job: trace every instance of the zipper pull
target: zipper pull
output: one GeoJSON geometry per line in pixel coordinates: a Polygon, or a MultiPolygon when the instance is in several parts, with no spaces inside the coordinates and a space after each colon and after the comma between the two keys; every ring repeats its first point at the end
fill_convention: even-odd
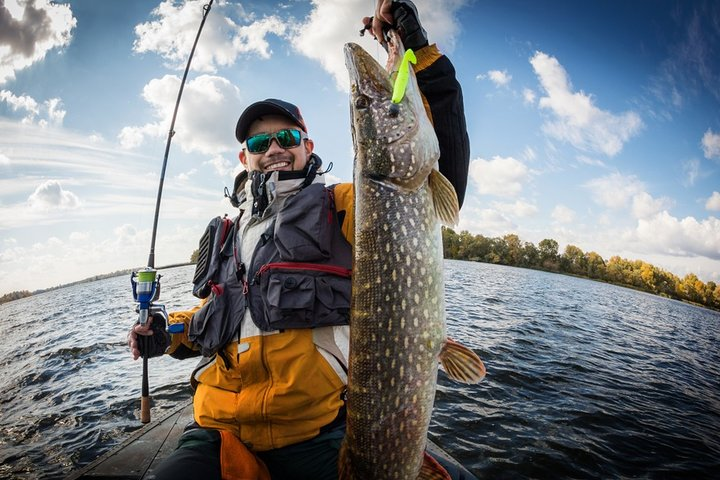
{"type": "Polygon", "coordinates": [[[236,270],[236,277],[237,281],[244,281],[244,277],[246,272],[246,269],[244,263],[239,263],[236,270]]]}

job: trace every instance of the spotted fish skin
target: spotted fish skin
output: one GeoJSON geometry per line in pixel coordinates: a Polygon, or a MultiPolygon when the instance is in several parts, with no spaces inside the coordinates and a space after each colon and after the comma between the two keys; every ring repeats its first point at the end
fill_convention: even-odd
{"type": "Polygon", "coordinates": [[[339,466],[341,479],[417,479],[421,469],[435,392],[439,358],[446,339],[441,230],[430,180],[439,155],[437,137],[424,109],[413,72],[397,115],[391,114],[392,83],[387,72],[357,44],[346,44],[345,57],[351,80],[351,119],[355,152],[354,174],[355,224],[349,369],[347,429],[339,466]]]}

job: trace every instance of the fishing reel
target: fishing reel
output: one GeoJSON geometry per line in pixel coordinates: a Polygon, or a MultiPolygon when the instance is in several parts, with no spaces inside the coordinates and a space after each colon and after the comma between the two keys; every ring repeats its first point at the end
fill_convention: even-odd
{"type": "Polygon", "coordinates": [[[145,325],[150,314],[152,303],[159,298],[160,292],[160,281],[161,275],[158,275],[156,270],[150,267],[147,267],[136,272],[132,272],[131,277],[131,282],[134,300],[138,303],[137,311],[139,315],[138,321],[140,325],[145,325]]]}
{"type": "Polygon", "coordinates": [[[163,355],[170,342],[169,333],[174,333],[167,328],[168,322],[168,315],[164,305],[152,303],[160,297],[160,281],[161,275],[158,275],[156,270],[149,266],[137,272],[131,272],[131,282],[134,300],[137,304],[138,321],[139,325],[145,325],[149,317],[154,318],[151,327],[154,333],[150,338],[144,337],[139,346],[142,358],[150,358],[163,355]]]}

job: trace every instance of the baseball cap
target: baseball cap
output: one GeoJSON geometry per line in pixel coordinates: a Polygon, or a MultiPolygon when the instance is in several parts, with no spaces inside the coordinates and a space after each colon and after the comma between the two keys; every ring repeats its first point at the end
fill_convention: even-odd
{"type": "Polygon", "coordinates": [[[244,142],[247,138],[248,131],[251,124],[260,117],[267,115],[280,115],[288,118],[300,127],[307,134],[307,129],[303,118],[298,107],[288,102],[282,100],[269,98],[265,100],[253,103],[244,110],[239,119],[236,128],[236,137],[239,142],[244,142]]]}

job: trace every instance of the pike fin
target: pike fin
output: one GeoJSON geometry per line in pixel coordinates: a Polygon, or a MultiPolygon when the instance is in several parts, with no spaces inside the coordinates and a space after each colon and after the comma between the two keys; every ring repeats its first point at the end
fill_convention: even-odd
{"type": "Polygon", "coordinates": [[[428,178],[429,188],[432,196],[436,214],[440,221],[447,226],[452,226],[457,224],[459,220],[459,204],[457,196],[453,186],[448,179],[435,169],[432,170],[428,178]]]}
{"type": "Polygon", "coordinates": [[[345,438],[342,443],[339,453],[338,468],[338,480],[351,480],[352,478],[351,466],[349,450],[347,446],[347,438],[345,438]]]}
{"type": "Polygon", "coordinates": [[[426,452],[425,452],[422,466],[417,478],[417,480],[453,480],[449,474],[441,464],[426,452]]]}
{"type": "Polygon", "coordinates": [[[452,379],[462,383],[471,384],[479,383],[484,377],[486,373],[485,367],[482,361],[472,350],[449,338],[448,337],[440,353],[440,361],[445,371],[452,379]]]}

